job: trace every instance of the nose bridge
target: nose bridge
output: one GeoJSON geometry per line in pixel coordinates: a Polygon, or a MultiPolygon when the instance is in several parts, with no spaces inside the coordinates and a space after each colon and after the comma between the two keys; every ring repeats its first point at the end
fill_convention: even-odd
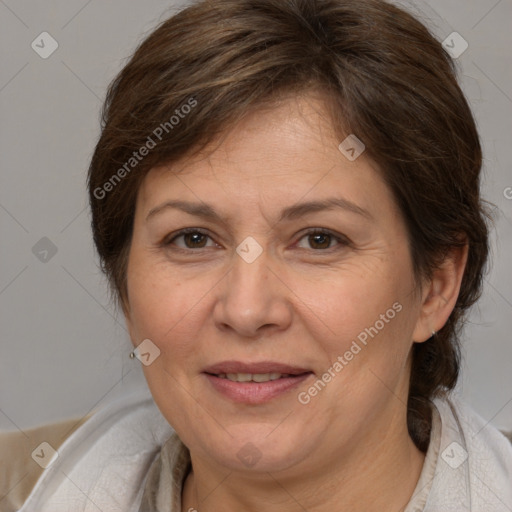
{"type": "Polygon", "coordinates": [[[284,287],[280,283],[271,267],[275,267],[275,262],[271,262],[271,254],[266,250],[254,239],[248,237],[237,248],[232,267],[226,278],[224,291],[215,309],[215,321],[231,328],[244,336],[254,336],[262,326],[285,327],[290,320],[290,309],[284,287]]]}
{"type": "Polygon", "coordinates": [[[270,298],[270,288],[274,288],[268,286],[271,273],[269,267],[270,261],[270,256],[268,250],[264,250],[260,244],[250,237],[237,246],[232,268],[228,278],[229,286],[228,284],[227,295],[241,309],[246,308],[248,312],[256,312],[256,308],[261,310],[270,298]]]}

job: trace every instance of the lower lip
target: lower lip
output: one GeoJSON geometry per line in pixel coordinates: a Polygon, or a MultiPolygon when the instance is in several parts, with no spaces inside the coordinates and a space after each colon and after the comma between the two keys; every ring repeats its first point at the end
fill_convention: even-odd
{"type": "Polygon", "coordinates": [[[238,403],[255,404],[263,404],[292,390],[297,387],[313,374],[311,373],[302,374],[295,377],[287,377],[261,383],[251,382],[237,382],[205,373],[205,375],[215,390],[233,401],[238,403]]]}

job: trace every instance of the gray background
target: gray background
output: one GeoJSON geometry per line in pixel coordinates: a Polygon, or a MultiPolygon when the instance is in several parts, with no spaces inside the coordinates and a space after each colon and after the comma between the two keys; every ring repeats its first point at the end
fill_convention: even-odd
{"type": "MultiPolygon", "coordinates": [[[[131,347],[122,318],[109,304],[105,281],[99,270],[90,232],[85,184],[86,168],[99,132],[99,112],[106,88],[144,35],[180,7],[178,2],[155,0],[144,1],[98,0],[0,0],[1,45],[2,61],[0,81],[1,139],[0,226],[1,230],[0,285],[1,354],[0,359],[0,430],[26,429],[44,423],[81,416],[134,389],[146,386],[139,362],[128,358],[131,347]],[[50,33],[60,47],[44,60],[30,46],[43,31],[50,33]],[[32,250],[46,236],[58,251],[42,262],[32,250]]],[[[499,208],[493,240],[493,269],[486,279],[484,295],[465,332],[465,360],[459,392],[485,418],[498,427],[512,429],[512,274],[509,263],[512,252],[512,124],[511,28],[512,0],[417,0],[409,8],[426,22],[442,41],[455,30],[469,42],[469,49],[458,59],[461,83],[477,118],[485,153],[484,196],[499,208]]]]}

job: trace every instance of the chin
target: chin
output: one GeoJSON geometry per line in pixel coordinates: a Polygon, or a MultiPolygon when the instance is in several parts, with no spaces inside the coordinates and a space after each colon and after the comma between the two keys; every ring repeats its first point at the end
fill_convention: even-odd
{"type": "MultiPolygon", "coordinates": [[[[309,447],[303,440],[309,438],[305,432],[292,432],[288,425],[280,430],[279,423],[273,425],[265,424],[255,424],[249,425],[245,423],[227,429],[229,433],[223,431],[221,439],[202,439],[201,443],[205,452],[219,464],[231,471],[244,472],[275,472],[284,471],[299,463],[306,458],[309,447]]],[[[310,437],[311,444],[315,443],[310,437]]]]}

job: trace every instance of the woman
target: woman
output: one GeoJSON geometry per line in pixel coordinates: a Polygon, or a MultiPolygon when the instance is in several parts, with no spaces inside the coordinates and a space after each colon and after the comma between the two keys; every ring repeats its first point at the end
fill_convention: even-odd
{"type": "Polygon", "coordinates": [[[504,436],[448,392],[456,385],[459,369],[459,336],[468,309],[479,297],[488,251],[488,227],[479,189],[482,154],[474,119],[457,83],[452,60],[426,28],[403,10],[379,0],[220,0],[198,2],[165,22],[146,39],[110,87],[104,110],[102,133],[90,164],[89,185],[94,239],[104,269],[124,313],[134,347],[132,357],[141,361],[153,401],[135,400],[96,414],[68,437],[20,510],[57,510],[210,511],[216,510],[493,511],[512,510],[512,447],[504,436]]]}

